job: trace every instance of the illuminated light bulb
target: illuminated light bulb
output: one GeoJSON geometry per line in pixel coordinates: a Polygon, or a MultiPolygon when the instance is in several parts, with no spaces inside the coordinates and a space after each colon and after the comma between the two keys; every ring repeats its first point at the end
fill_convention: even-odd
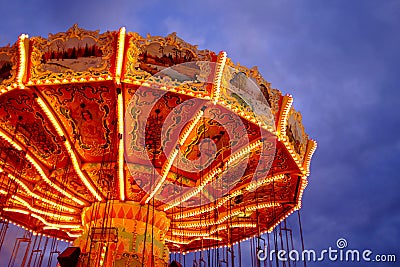
{"type": "Polygon", "coordinates": [[[55,184],[49,179],[40,166],[28,153],[26,156],[26,157],[30,163],[34,166],[39,173],[40,175],[47,184],[56,189],[56,190],[69,198],[80,205],[84,205],[84,202],[78,199],[59,187],[59,186],[55,184]]]}
{"type": "Polygon", "coordinates": [[[54,218],[52,217],[62,220],[70,221],[75,219],[71,216],[66,216],[52,213],[50,212],[44,211],[34,208],[27,202],[21,198],[15,195],[13,195],[12,198],[17,200],[21,203],[27,208],[31,211],[34,212],[48,216],[54,218]]]}
{"type": "Polygon", "coordinates": [[[31,213],[31,216],[39,220],[43,223],[48,226],[51,226],[61,228],[78,229],[82,226],[81,225],[75,224],[54,224],[47,221],[42,217],[34,213],[31,213]]]}
{"type": "Polygon", "coordinates": [[[26,66],[27,58],[25,46],[26,40],[27,38],[28,40],[29,36],[25,34],[23,34],[19,37],[18,44],[20,54],[19,59],[19,66],[17,74],[17,78],[18,86],[22,89],[24,89],[23,79],[26,71],[26,66]]]}
{"type": "Polygon", "coordinates": [[[20,213],[25,215],[29,215],[30,213],[27,211],[21,209],[11,208],[3,208],[4,211],[11,212],[20,213]]]}
{"type": "MultiPolygon", "coordinates": [[[[118,168],[119,186],[120,200],[123,201],[125,200],[125,186],[124,165],[124,138],[119,139],[118,161],[118,168]]],[[[123,99],[123,94],[122,92],[118,94],[117,104],[118,106],[118,124],[119,134],[124,135],[124,118],[123,113],[124,109],[123,104],[124,100],[123,99]]]]}
{"type": "MultiPolygon", "coordinates": [[[[65,147],[69,154],[73,164],[74,169],[78,175],[78,176],[84,184],[98,201],[102,201],[102,198],[91,184],[88,179],[83,173],[78,162],[77,157],[72,148],[68,140],[67,139],[64,143],[65,147]]],[[[66,136],[66,135],[59,124],[58,125],[57,121],[45,102],[39,97],[38,96],[37,101],[37,102],[42,109],[50,120],[55,128],[59,136],[66,136]]]]}
{"type": "Polygon", "coordinates": [[[9,137],[6,133],[1,130],[0,131],[0,137],[2,137],[4,139],[9,143],[16,149],[20,151],[22,150],[22,147],[19,145],[9,137]]]}
{"type": "MultiPolygon", "coordinates": [[[[158,193],[166,178],[175,159],[179,152],[179,146],[177,145],[170,156],[167,158],[167,162],[164,165],[161,172],[162,176],[160,180],[157,184],[155,188],[149,195],[145,202],[147,204],[154,196],[154,195],[158,193]]],[[[195,120],[191,123],[191,127],[186,131],[189,132],[189,133],[185,134],[179,143],[180,145],[184,143],[190,132],[188,131],[192,131],[190,129],[194,127],[195,123],[197,123],[196,120],[198,121],[201,117],[202,116],[204,111],[200,110],[195,120]]],[[[168,205],[167,209],[171,208],[168,205]]]]}
{"type": "Polygon", "coordinates": [[[18,183],[26,193],[34,198],[58,208],[62,210],[63,211],[67,210],[68,211],[73,212],[76,210],[74,209],[68,208],[54,202],[45,198],[43,198],[37,195],[31,191],[30,190],[25,184],[14,176],[10,174],[8,174],[8,177],[12,180],[18,183]]]}
{"type": "Polygon", "coordinates": [[[126,31],[125,27],[122,27],[119,32],[117,47],[117,56],[116,65],[115,78],[117,84],[120,84],[120,80],[122,71],[124,54],[125,41],[126,35],[126,31]]]}
{"type": "Polygon", "coordinates": [[[226,52],[222,51],[218,56],[217,63],[213,85],[212,91],[213,99],[213,104],[215,105],[219,99],[220,98],[221,82],[222,77],[224,68],[226,63],[227,56],[226,52]]]}

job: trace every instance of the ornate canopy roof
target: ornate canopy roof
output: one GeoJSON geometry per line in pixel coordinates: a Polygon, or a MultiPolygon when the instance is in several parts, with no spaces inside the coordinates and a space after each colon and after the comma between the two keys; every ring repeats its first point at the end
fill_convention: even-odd
{"type": "MultiPolygon", "coordinates": [[[[66,32],[49,34],[48,38],[21,36],[16,44],[0,49],[0,216],[32,231],[71,241],[81,233],[83,216],[82,210],[95,202],[120,201],[149,204],[157,210],[165,212],[170,220],[170,227],[165,239],[171,250],[185,251],[234,243],[262,232],[269,231],[284,218],[301,206],[302,193],[307,184],[311,157],[316,147],[316,142],[310,139],[303,129],[301,114],[292,107],[293,99],[291,95],[283,95],[263,79],[255,67],[250,69],[232,62],[224,52],[216,53],[198,48],[185,42],[173,33],[166,37],[150,36],[143,37],[123,29],[102,33],[80,29],[76,24],[66,32]]],[[[113,208],[107,216],[128,216],[129,210],[117,210],[113,208]]]]}

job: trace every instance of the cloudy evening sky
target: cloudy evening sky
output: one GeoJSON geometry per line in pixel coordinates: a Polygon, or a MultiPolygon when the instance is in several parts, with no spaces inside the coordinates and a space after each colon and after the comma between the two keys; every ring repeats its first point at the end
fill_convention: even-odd
{"type": "MultiPolygon", "coordinates": [[[[293,95],[295,108],[301,111],[307,133],[318,142],[318,148],[312,161],[308,188],[304,191],[302,214],[303,229],[306,247],[310,249],[324,249],[335,245],[337,238],[346,238],[350,248],[369,249],[376,253],[397,254],[397,264],[372,263],[368,266],[399,266],[400,258],[400,109],[400,1],[336,0],[319,0],[195,1],[103,1],[53,1],[45,0],[9,1],[1,0],[0,46],[14,43],[20,34],[47,37],[48,33],[65,31],[76,23],[82,28],[102,31],[117,30],[123,25],[130,31],[146,34],[165,36],[173,32],[191,44],[198,44],[200,48],[216,51],[224,50],[232,60],[248,67],[257,66],[265,79],[272,83],[272,87],[293,95]]],[[[307,266],[342,266],[341,263],[309,263],[307,266]]],[[[364,264],[347,263],[346,266],[367,266],[364,264]]]]}

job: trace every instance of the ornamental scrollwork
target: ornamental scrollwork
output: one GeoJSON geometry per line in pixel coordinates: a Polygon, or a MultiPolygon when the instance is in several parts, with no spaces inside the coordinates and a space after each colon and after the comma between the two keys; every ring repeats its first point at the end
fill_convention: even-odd
{"type": "Polygon", "coordinates": [[[48,39],[40,37],[35,37],[31,38],[30,68],[28,84],[61,83],[77,82],[83,79],[87,81],[88,77],[95,77],[105,80],[112,79],[112,60],[115,56],[115,44],[117,36],[115,32],[106,32],[100,35],[98,31],[90,31],[79,28],[76,24],[66,32],[54,34],[49,34],[48,39]]]}

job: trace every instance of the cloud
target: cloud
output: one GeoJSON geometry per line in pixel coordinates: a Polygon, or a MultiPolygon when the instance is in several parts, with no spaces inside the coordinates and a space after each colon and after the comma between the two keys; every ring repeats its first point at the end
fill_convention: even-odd
{"type": "Polygon", "coordinates": [[[188,27],[182,19],[179,19],[175,17],[169,16],[163,20],[163,29],[165,29],[165,32],[169,33],[176,32],[178,36],[187,42],[194,45],[198,45],[199,47],[203,47],[205,43],[205,37],[202,33],[197,27],[188,27]]]}

